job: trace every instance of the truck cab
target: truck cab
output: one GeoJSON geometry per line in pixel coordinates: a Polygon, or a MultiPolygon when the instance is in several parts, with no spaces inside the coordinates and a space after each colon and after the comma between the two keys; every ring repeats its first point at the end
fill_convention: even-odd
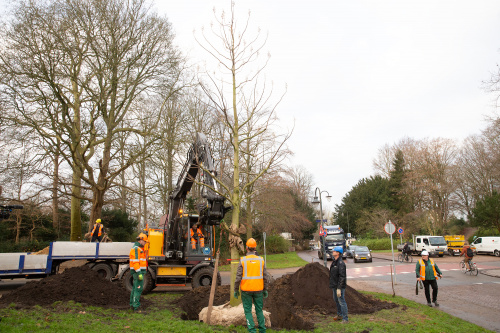
{"type": "Polygon", "coordinates": [[[428,251],[430,255],[438,255],[439,257],[443,257],[444,253],[448,252],[447,243],[443,236],[421,235],[413,236],[414,251],[419,254],[424,250],[428,251]]]}
{"type": "Polygon", "coordinates": [[[343,252],[342,256],[344,260],[346,257],[346,244],[345,235],[343,230],[338,224],[333,226],[326,226],[323,228],[323,235],[320,236],[320,248],[318,251],[318,255],[320,259],[323,259],[323,255],[325,255],[327,259],[333,259],[332,252],[335,246],[340,246],[343,248],[343,252]],[[326,232],[326,237],[324,234],[326,232]],[[324,239],[324,244],[322,243],[324,239]]]}

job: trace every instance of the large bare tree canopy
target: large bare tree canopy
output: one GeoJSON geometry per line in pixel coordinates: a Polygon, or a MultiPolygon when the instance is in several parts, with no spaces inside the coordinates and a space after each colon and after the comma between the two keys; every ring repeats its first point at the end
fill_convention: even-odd
{"type": "Polygon", "coordinates": [[[51,147],[61,147],[57,153],[71,166],[73,175],[69,181],[72,187],[72,240],[80,239],[80,223],[79,203],[81,199],[92,200],[91,224],[99,217],[105,200],[105,193],[113,185],[115,178],[143,156],[143,152],[155,141],[154,130],[160,118],[160,110],[145,110],[140,98],[160,96],[166,101],[171,98],[181,87],[182,57],[174,46],[172,28],[167,20],[155,14],[144,0],[53,0],[49,1],[19,1],[3,37],[4,43],[0,56],[1,96],[5,106],[4,118],[14,124],[29,127],[37,131],[51,147]],[[115,141],[137,136],[143,144],[136,144],[117,162],[118,145],[115,141]],[[92,191],[92,198],[84,195],[85,189],[92,191]]]}

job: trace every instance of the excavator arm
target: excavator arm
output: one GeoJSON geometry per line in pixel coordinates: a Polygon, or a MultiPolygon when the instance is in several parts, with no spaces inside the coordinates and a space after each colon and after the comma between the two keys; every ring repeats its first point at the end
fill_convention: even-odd
{"type": "Polygon", "coordinates": [[[206,201],[204,204],[197,207],[199,212],[199,221],[201,224],[214,225],[219,225],[225,214],[231,207],[224,207],[225,198],[217,193],[218,186],[212,176],[216,176],[215,164],[205,135],[201,133],[197,133],[196,140],[191,146],[188,152],[186,162],[178,179],[176,187],[169,197],[170,200],[167,221],[167,225],[163,226],[168,229],[165,246],[167,250],[179,251],[181,238],[179,224],[181,217],[181,210],[187,195],[191,189],[198,172],[201,172],[201,181],[204,185],[201,192],[202,196],[206,201]]]}

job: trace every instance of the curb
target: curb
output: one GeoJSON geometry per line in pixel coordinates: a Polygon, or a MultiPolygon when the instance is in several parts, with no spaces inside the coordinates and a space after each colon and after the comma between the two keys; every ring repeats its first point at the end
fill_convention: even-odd
{"type": "Polygon", "coordinates": [[[479,273],[492,277],[500,278],[500,270],[496,269],[488,269],[486,270],[479,270],[479,273]]]}

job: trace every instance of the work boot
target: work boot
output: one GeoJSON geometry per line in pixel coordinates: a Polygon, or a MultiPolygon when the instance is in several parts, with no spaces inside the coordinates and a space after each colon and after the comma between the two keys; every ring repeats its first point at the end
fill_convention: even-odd
{"type": "Polygon", "coordinates": [[[347,324],[348,322],[348,320],[342,320],[342,324],[347,324]]]}
{"type": "Polygon", "coordinates": [[[427,304],[427,306],[432,307],[432,305],[429,301],[427,304]]]}
{"type": "Polygon", "coordinates": [[[342,316],[336,315],[338,316],[334,316],[333,319],[335,321],[341,320],[342,318],[342,316]]]}
{"type": "Polygon", "coordinates": [[[434,305],[437,307],[439,307],[439,303],[436,301],[435,300],[434,305]]]}

